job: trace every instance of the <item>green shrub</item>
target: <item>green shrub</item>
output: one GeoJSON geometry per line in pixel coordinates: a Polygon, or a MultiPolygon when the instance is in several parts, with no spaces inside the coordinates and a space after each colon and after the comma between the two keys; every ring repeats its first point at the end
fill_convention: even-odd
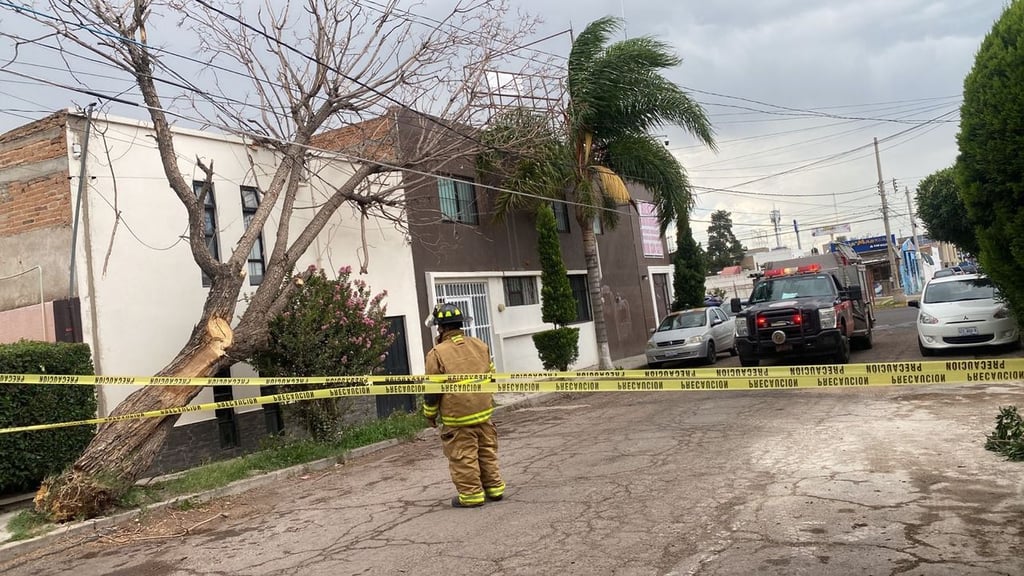
{"type": "Polygon", "coordinates": [[[574,327],[562,327],[540,332],[533,334],[533,340],[545,370],[556,370],[565,371],[578,359],[579,353],[578,345],[579,329],[574,327]]]}
{"type": "MultiPolygon", "coordinates": [[[[60,472],[78,458],[95,433],[95,426],[76,426],[59,429],[24,432],[0,435],[0,494],[11,493],[34,489],[48,475],[60,472]]],[[[19,385],[0,382],[0,428],[95,418],[97,406],[94,387],[78,385],[19,385]]],[[[89,346],[84,344],[32,342],[24,340],[16,343],[0,345],[0,374],[37,374],[92,375],[94,371],[89,346]]]]}
{"type": "MultiPolygon", "coordinates": [[[[340,269],[336,279],[329,279],[323,270],[310,267],[308,276],[282,313],[270,321],[270,335],[268,348],[255,352],[250,361],[263,377],[361,375],[376,373],[383,366],[386,353],[394,338],[388,328],[385,303],[386,291],[374,295],[363,279],[351,279],[352,267],[346,266],[340,269]]],[[[333,441],[340,435],[342,418],[352,401],[346,398],[298,402],[285,406],[288,412],[298,417],[314,440],[333,441]]],[[[282,386],[279,391],[290,392],[337,386],[328,384],[309,386],[282,386]]]]}
{"type": "Polygon", "coordinates": [[[1018,412],[1016,406],[1000,407],[1000,412],[996,419],[996,427],[994,432],[986,437],[985,449],[997,452],[1014,461],[1024,461],[1024,421],[1018,412]]]}

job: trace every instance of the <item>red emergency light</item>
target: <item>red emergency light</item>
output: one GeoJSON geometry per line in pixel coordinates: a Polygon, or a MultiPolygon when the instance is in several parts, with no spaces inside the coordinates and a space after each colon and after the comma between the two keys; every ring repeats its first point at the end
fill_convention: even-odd
{"type": "MultiPolygon", "coordinates": [[[[758,329],[766,328],[768,325],[768,318],[762,315],[758,315],[756,321],[758,329]]],[[[791,319],[792,323],[797,326],[802,325],[803,320],[801,314],[797,312],[791,319]]]]}
{"type": "Polygon", "coordinates": [[[818,273],[822,269],[820,264],[811,264],[797,267],[791,267],[768,270],[764,273],[764,277],[769,278],[797,274],[818,273]]]}

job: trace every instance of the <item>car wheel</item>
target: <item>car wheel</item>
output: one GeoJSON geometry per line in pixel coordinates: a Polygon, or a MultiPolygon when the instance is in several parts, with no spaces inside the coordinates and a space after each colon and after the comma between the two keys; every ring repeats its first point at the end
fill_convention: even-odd
{"type": "Polygon", "coordinates": [[[738,355],[738,350],[736,346],[735,345],[731,348],[730,348],[729,352],[732,357],[734,357],[738,355]]]}
{"type": "Polygon", "coordinates": [[[839,346],[835,353],[834,360],[836,364],[845,364],[849,363],[850,357],[850,342],[846,334],[840,334],[840,341],[839,346]]]}
{"type": "Polygon", "coordinates": [[[712,365],[716,363],[717,359],[717,352],[715,348],[714,340],[709,340],[707,344],[706,351],[706,360],[707,364],[712,365]]]}
{"type": "Polygon", "coordinates": [[[654,369],[652,370],[660,369],[664,364],[665,363],[657,362],[648,362],[647,365],[648,369],[654,369]]]}
{"type": "Polygon", "coordinates": [[[933,350],[925,347],[919,338],[918,342],[919,346],[919,350],[922,356],[927,357],[934,356],[936,352],[933,350]]]}
{"type": "Polygon", "coordinates": [[[758,367],[760,363],[759,359],[755,357],[746,357],[740,356],[740,363],[742,367],[758,367]]]}

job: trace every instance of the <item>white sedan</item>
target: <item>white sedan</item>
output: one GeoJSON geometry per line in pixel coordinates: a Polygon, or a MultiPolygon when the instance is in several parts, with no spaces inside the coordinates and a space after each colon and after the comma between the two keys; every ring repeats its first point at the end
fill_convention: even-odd
{"type": "Polygon", "coordinates": [[[649,368],[658,368],[669,362],[688,360],[701,360],[708,364],[714,364],[719,354],[725,351],[736,356],[735,339],[735,319],[729,316],[719,306],[711,306],[670,313],[653,332],[647,346],[646,355],[649,368]]]}
{"type": "Polygon", "coordinates": [[[1020,332],[1011,312],[994,287],[990,279],[982,275],[968,274],[933,278],[925,286],[922,297],[919,301],[909,301],[908,305],[920,308],[917,325],[920,352],[925,356],[934,355],[937,351],[976,346],[1020,346],[1020,332]]]}

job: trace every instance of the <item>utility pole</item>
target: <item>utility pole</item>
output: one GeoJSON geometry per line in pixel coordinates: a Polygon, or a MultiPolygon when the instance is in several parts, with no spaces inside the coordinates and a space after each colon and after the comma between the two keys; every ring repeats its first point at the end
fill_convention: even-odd
{"type": "Polygon", "coordinates": [[[887,202],[885,190],[885,185],[880,162],[880,158],[877,138],[874,138],[874,147],[878,180],[878,186],[881,199],[884,226],[888,256],[893,287],[893,292],[894,300],[898,303],[905,303],[905,297],[899,283],[899,275],[895,255],[895,247],[893,246],[890,228],[887,202]]]}
{"type": "Polygon", "coordinates": [[[773,209],[770,213],[770,217],[773,224],[776,238],[776,247],[781,249],[781,242],[780,238],[779,225],[781,221],[781,216],[779,210],[773,209]]]}
{"type": "MultiPolygon", "coordinates": [[[[908,213],[910,220],[912,231],[912,235],[915,247],[920,253],[920,244],[917,229],[917,225],[913,210],[909,189],[905,184],[904,189],[906,197],[908,209],[908,213]]],[[[896,189],[895,180],[894,181],[894,191],[896,189]]]]}

